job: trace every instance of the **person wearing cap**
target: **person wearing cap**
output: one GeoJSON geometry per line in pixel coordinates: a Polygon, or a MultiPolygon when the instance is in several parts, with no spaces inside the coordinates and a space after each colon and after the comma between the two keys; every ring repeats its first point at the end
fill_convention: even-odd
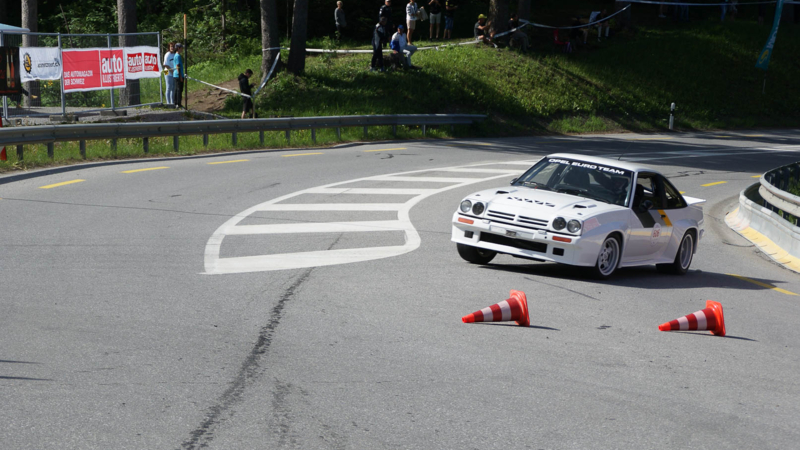
{"type": "Polygon", "coordinates": [[[371,62],[370,71],[375,71],[378,67],[382,73],[384,71],[383,51],[382,49],[385,43],[387,43],[389,34],[386,27],[386,17],[381,16],[378,24],[376,24],[373,34],[372,42],[373,50],[373,54],[371,62]]]}
{"type": "Polygon", "coordinates": [[[181,54],[184,46],[180,43],[175,43],[175,55],[173,59],[173,63],[174,67],[173,74],[175,85],[175,103],[178,108],[180,108],[182,103],[182,98],[184,83],[185,70],[183,57],[181,54]]]}
{"type": "Polygon", "coordinates": [[[489,31],[490,30],[491,22],[487,22],[487,18],[484,14],[480,14],[477,21],[474,26],[474,36],[476,40],[480,40],[487,44],[491,45],[492,42],[489,31]]]}
{"type": "Polygon", "coordinates": [[[175,55],[175,42],[169,42],[168,47],[168,52],[165,53],[163,64],[166,71],[166,91],[165,96],[167,104],[172,105],[174,104],[174,96],[175,86],[174,77],[172,77],[170,72],[174,69],[173,62],[175,55]]]}
{"type": "Polygon", "coordinates": [[[386,23],[385,27],[388,36],[394,33],[395,29],[393,24],[392,15],[391,0],[385,0],[385,4],[380,8],[379,15],[379,23],[381,18],[386,18],[386,23]]]}
{"type": "Polygon", "coordinates": [[[410,0],[406,7],[406,18],[408,30],[406,37],[409,45],[412,43],[412,36],[414,32],[419,13],[419,9],[417,3],[416,5],[416,0],[410,0]]]}
{"type": "Polygon", "coordinates": [[[443,39],[447,40],[452,38],[452,32],[454,25],[454,12],[458,7],[457,0],[445,0],[445,7],[444,14],[445,24],[445,28],[443,36],[443,39]]]}
{"type": "Polygon", "coordinates": [[[396,33],[392,36],[391,47],[394,54],[399,56],[403,62],[404,66],[413,69],[419,69],[419,67],[415,66],[411,63],[411,56],[416,52],[417,48],[415,45],[408,44],[405,35],[405,28],[403,25],[399,25],[396,33]]]}

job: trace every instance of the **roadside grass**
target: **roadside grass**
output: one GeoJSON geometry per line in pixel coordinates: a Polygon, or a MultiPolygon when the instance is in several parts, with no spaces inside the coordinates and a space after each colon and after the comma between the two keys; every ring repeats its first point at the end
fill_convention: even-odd
{"type": "MultiPolygon", "coordinates": [[[[570,133],[624,131],[661,131],[667,127],[670,103],[677,103],[676,128],[680,130],[793,126],[800,118],[800,86],[795,81],[800,65],[794,56],[800,51],[800,28],[789,26],[782,28],[768,75],[765,95],[761,93],[765,73],[754,68],[756,57],[767,37],[768,29],[750,21],[720,23],[712,18],[701,22],[646,27],[596,43],[596,35],[590,34],[590,44],[572,55],[553,51],[551,34],[539,30],[531,34],[535,52],[521,53],[508,49],[497,50],[486,46],[458,46],[416,53],[412,60],[424,70],[374,74],[368,71],[370,55],[309,56],[303,78],[281,72],[270,82],[256,101],[259,117],[370,114],[459,113],[487,113],[498,126],[490,127],[495,134],[570,133]]],[[[223,114],[233,118],[240,112],[240,100],[230,99],[223,114]]],[[[426,40],[418,40],[419,47],[430,44],[426,40]]]]}
{"type": "MultiPolygon", "coordinates": [[[[552,45],[552,33],[536,30],[531,33],[533,51],[527,53],[484,46],[444,47],[415,54],[413,60],[423,71],[369,72],[370,55],[310,55],[302,78],[278,71],[255,101],[259,117],[316,116],[372,114],[428,114],[467,113],[488,115],[490,120],[474,127],[457,127],[454,135],[447,127],[427,130],[430,138],[634,131],[655,132],[667,130],[670,102],[677,103],[675,126],[678,131],[770,127],[796,127],[800,120],[800,58],[800,26],[782,26],[767,76],[766,93],[762,95],[764,72],[754,68],[756,57],[769,33],[769,28],[747,20],[721,23],[712,14],[709,19],[683,24],[657,22],[597,43],[593,29],[589,45],[572,54],[557,53],[552,45]]],[[[309,130],[292,132],[291,144],[286,143],[283,133],[265,133],[265,145],[260,144],[257,133],[240,134],[237,146],[231,145],[230,135],[211,135],[208,148],[202,146],[202,136],[181,137],[180,151],[174,152],[171,138],[150,138],[150,156],[177,156],[216,151],[313,146],[309,130]]],[[[255,70],[254,80],[260,79],[260,54],[197,64],[188,68],[190,76],[215,84],[235,79],[246,67],[255,70]]],[[[1,171],[81,161],[77,142],[55,144],[55,161],[48,160],[45,146],[25,146],[24,162],[16,161],[16,148],[7,148],[9,161],[0,163],[1,171]]],[[[115,152],[108,141],[87,142],[87,159],[117,159],[143,156],[141,140],[119,141],[115,152]]],[[[342,129],[341,142],[333,130],[317,130],[317,146],[364,140],[361,129],[342,129]]],[[[221,115],[237,119],[241,113],[241,98],[230,96],[221,115]]],[[[393,139],[390,127],[370,128],[369,141],[393,139]]],[[[421,130],[398,127],[398,139],[421,138],[421,130]]],[[[157,80],[142,84],[144,98],[157,96],[157,80]]],[[[310,42],[309,47],[331,48],[337,46],[329,38],[310,42]]],[[[190,82],[190,90],[200,89],[200,83],[190,82]]],[[[288,51],[281,51],[281,60],[287,62],[288,51]]],[[[425,40],[418,40],[419,47],[430,44],[425,40]]]]}

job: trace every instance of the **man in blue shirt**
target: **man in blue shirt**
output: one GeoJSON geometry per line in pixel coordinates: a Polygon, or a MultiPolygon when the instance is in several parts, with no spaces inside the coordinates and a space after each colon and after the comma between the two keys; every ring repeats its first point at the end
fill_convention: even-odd
{"type": "Polygon", "coordinates": [[[175,83],[175,103],[179,109],[182,105],[182,97],[184,85],[185,65],[182,54],[183,46],[180,42],[175,45],[175,55],[173,59],[173,64],[174,68],[173,75],[175,83]]]}

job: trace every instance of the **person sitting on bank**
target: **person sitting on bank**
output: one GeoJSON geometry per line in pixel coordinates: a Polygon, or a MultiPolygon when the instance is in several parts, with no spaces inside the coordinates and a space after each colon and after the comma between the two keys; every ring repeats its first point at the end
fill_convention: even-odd
{"type": "Polygon", "coordinates": [[[509,22],[509,29],[514,30],[511,34],[510,38],[510,42],[517,42],[520,47],[522,51],[527,51],[529,44],[528,35],[520,29],[520,22],[517,13],[513,13],[509,22]]]}
{"type": "Polygon", "coordinates": [[[474,26],[474,36],[476,40],[480,40],[489,45],[493,45],[492,38],[494,33],[490,33],[491,22],[487,22],[487,18],[484,14],[480,14],[477,21],[474,26]]]}
{"type": "Polygon", "coordinates": [[[419,67],[413,65],[411,61],[411,56],[416,52],[417,48],[415,45],[408,44],[405,35],[405,29],[404,25],[399,25],[396,32],[392,37],[391,44],[390,44],[394,55],[397,55],[403,63],[405,67],[413,69],[419,69],[419,67]]]}
{"type": "Polygon", "coordinates": [[[253,71],[251,69],[247,69],[244,73],[240,74],[238,78],[240,90],[242,94],[247,95],[251,97],[243,97],[243,111],[240,119],[245,119],[253,107],[252,98],[252,90],[253,84],[249,84],[249,78],[253,75],[253,71]]]}

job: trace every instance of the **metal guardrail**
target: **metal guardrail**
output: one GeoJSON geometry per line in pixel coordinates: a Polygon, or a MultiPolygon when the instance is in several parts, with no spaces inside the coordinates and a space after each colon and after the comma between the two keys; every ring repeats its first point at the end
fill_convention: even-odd
{"type": "Polygon", "coordinates": [[[800,161],[767,171],[760,179],[760,186],[758,191],[764,202],[762,206],[776,213],[794,225],[797,225],[800,214],[800,197],[787,191],[796,186],[800,187],[800,161]]]}
{"type": "Polygon", "coordinates": [[[22,159],[22,146],[33,144],[48,144],[48,156],[53,157],[53,142],[80,141],[81,155],[85,158],[85,140],[111,140],[114,147],[116,139],[133,138],[142,138],[144,152],[148,153],[149,137],[173,137],[173,147],[177,152],[179,145],[179,136],[194,135],[204,135],[203,144],[208,145],[208,134],[231,134],[233,146],[237,143],[236,133],[260,132],[260,143],[264,143],[264,131],[285,131],[287,142],[291,139],[290,131],[305,130],[312,130],[312,142],[316,143],[316,129],[337,128],[337,137],[341,138],[340,128],[363,127],[365,137],[368,137],[368,126],[392,126],[395,137],[398,126],[421,126],[425,137],[428,126],[449,125],[467,125],[486,120],[486,115],[457,114],[442,115],[436,114],[422,114],[420,115],[373,115],[310,117],[259,119],[209,120],[170,122],[83,124],[67,125],[55,125],[0,128],[0,146],[17,146],[18,158],[22,159]]]}

